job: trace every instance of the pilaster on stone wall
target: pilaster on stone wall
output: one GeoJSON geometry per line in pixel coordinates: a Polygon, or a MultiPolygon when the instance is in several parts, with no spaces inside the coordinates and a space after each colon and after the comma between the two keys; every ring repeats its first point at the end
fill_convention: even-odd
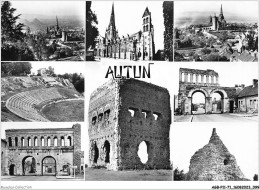
{"type": "Polygon", "coordinates": [[[73,141],[74,147],[73,164],[73,165],[78,167],[77,168],[75,171],[76,174],[79,174],[80,173],[81,159],[81,126],[80,124],[76,124],[72,127],[74,131],[73,135],[74,133],[74,143],[73,141]]]}

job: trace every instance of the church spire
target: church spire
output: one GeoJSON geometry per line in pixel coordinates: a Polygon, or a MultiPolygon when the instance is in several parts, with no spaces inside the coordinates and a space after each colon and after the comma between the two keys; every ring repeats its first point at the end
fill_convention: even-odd
{"type": "Polygon", "coordinates": [[[59,29],[58,19],[56,15],[56,27],[58,31],[59,29]]]}
{"type": "Polygon", "coordinates": [[[114,8],[114,2],[112,5],[112,9],[111,13],[109,26],[111,26],[112,24],[112,26],[115,30],[115,21],[114,8]]]}
{"type": "Polygon", "coordinates": [[[220,14],[219,13],[220,20],[224,20],[223,9],[222,10],[222,5],[221,3],[220,14]]]}

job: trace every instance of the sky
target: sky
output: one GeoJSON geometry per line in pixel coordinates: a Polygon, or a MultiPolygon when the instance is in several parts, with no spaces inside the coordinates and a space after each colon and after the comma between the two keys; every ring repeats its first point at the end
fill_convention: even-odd
{"type": "Polygon", "coordinates": [[[258,1],[175,1],[174,4],[174,19],[177,20],[180,18],[185,17],[191,17],[193,11],[193,13],[200,12],[205,15],[207,19],[210,15],[213,16],[216,14],[217,17],[219,15],[220,11],[221,3],[222,5],[223,13],[226,21],[228,22],[232,21],[232,20],[231,16],[237,16],[237,18],[247,18],[248,20],[252,20],[252,19],[256,21],[258,20],[258,1]]]}
{"type": "Polygon", "coordinates": [[[254,174],[258,174],[259,162],[259,140],[258,135],[259,133],[257,124],[245,123],[235,123],[231,126],[230,123],[189,123],[189,125],[186,123],[174,123],[173,131],[171,138],[173,142],[173,166],[179,168],[179,170],[184,170],[184,173],[188,172],[191,158],[196,151],[204,147],[209,141],[212,133],[212,129],[215,128],[218,135],[229,151],[236,159],[237,163],[241,170],[244,174],[247,179],[253,180],[254,174]]]}
{"type": "MultiPolygon", "coordinates": [[[[154,30],[155,50],[163,49],[163,35],[164,29],[163,10],[162,5],[163,1],[115,1],[114,4],[115,24],[119,34],[119,37],[125,36],[130,35],[142,30],[142,17],[144,12],[147,6],[151,13],[152,21],[153,26],[154,24],[154,30]]],[[[108,26],[110,21],[110,17],[112,9],[112,1],[92,1],[91,10],[96,13],[98,21],[98,27],[100,35],[104,37],[105,35],[105,31],[108,26]]]]}
{"type": "MultiPolygon", "coordinates": [[[[109,66],[120,65],[133,65],[133,61],[128,64],[124,63],[109,64],[109,62],[103,62],[99,63],[93,62],[88,62],[85,80],[86,86],[85,95],[86,99],[85,104],[85,108],[88,108],[90,96],[90,94],[100,86],[102,85],[111,79],[111,77],[109,78],[105,78],[105,76],[107,72],[109,66]]],[[[151,78],[149,79],[139,79],[165,88],[167,88],[171,95],[174,93],[172,83],[173,77],[172,73],[173,67],[173,63],[157,62],[153,64],[155,65],[151,65],[151,78]]],[[[145,65],[147,69],[147,63],[143,62],[141,63],[139,62],[135,64],[138,65],[145,65]]],[[[171,96],[171,108],[173,104],[173,96],[171,96]]],[[[88,136],[86,132],[86,138],[87,138],[86,142],[88,148],[88,136]]],[[[87,151],[84,158],[88,158],[88,152],[87,151]]],[[[85,118],[85,119],[87,123],[87,128],[88,126],[88,118],[85,118]]],[[[171,137],[172,132],[171,128],[170,131],[170,135],[171,137]]],[[[88,110],[86,109],[85,113],[88,113],[88,110]]],[[[170,147],[173,147],[171,143],[170,141],[170,147]]],[[[145,148],[143,145],[143,149],[145,148]]],[[[145,155],[145,153],[142,154],[145,155]]],[[[172,120],[173,122],[173,117],[172,120]]]]}
{"type": "Polygon", "coordinates": [[[85,2],[83,1],[11,1],[12,7],[13,7],[17,9],[15,13],[20,14],[26,14],[30,15],[30,14],[34,15],[55,16],[64,16],[77,15],[81,15],[83,19],[84,17],[85,19],[85,2]]]}
{"type": "Polygon", "coordinates": [[[37,74],[37,70],[41,68],[47,68],[50,66],[54,68],[55,75],[56,74],[74,73],[76,73],[75,72],[79,74],[82,73],[84,77],[85,69],[85,63],[83,62],[46,62],[42,61],[44,62],[30,62],[32,66],[31,73],[33,73],[37,74]]]}
{"type": "MultiPolygon", "coordinates": [[[[252,83],[253,79],[258,79],[258,63],[256,62],[249,63],[247,62],[242,63],[236,62],[219,62],[221,63],[215,62],[199,62],[183,63],[185,62],[179,63],[175,62],[174,64],[174,68],[172,71],[172,75],[174,79],[172,81],[172,85],[174,89],[174,94],[176,95],[178,94],[179,86],[179,68],[185,68],[196,69],[205,70],[209,69],[213,70],[218,73],[219,77],[219,82],[220,86],[227,87],[235,87],[236,84],[245,84],[245,86],[249,86],[253,84],[252,83]]],[[[193,97],[193,102],[205,102],[204,99],[204,95],[201,94],[203,93],[196,93],[193,95],[197,95],[197,100],[196,97],[193,97]]]]}

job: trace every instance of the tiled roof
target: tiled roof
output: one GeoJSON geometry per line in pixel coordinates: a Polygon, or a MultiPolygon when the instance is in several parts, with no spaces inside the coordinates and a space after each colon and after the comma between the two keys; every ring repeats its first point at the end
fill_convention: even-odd
{"type": "Polygon", "coordinates": [[[255,86],[251,85],[244,88],[238,95],[239,98],[251,96],[258,95],[258,82],[255,86]]]}

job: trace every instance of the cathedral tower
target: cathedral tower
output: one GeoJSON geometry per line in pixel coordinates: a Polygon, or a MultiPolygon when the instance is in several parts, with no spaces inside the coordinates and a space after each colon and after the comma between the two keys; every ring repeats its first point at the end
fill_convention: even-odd
{"type": "Polygon", "coordinates": [[[223,10],[222,7],[222,3],[221,5],[219,17],[220,21],[224,20],[223,10]]]}
{"type": "Polygon", "coordinates": [[[142,17],[143,22],[142,26],[143,30],[143,44],[142,48],[143,56],[143,60],[153,60],[153,57],[155,53],[154,40],[154,29],[152,24],[151,13],[148,8],[147,6],[142,17]]]}
{"type": "Polygon", "coordinates": [[[117,33],[115,24],[115,20],[114,7],[114,2],[112,5],[112,9],[111,13],[110,20],[108,27],[106,30],[106,34],[105,34],[108,40],[115,39],[117,37],[117,33]]]}

